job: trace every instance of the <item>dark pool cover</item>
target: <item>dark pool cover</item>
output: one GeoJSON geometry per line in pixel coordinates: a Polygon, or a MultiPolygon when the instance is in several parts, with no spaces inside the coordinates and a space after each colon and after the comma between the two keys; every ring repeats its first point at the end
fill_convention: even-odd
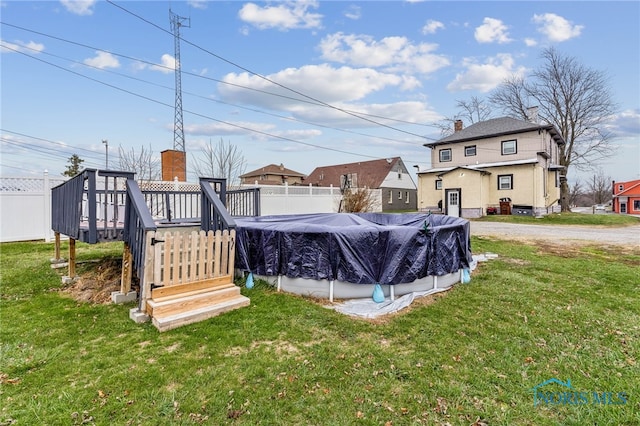
{"type": "Polygon", "coordinates": [[[409,283],[429,275],[442,275],[455,272],[462,268],[468,268],[471,261],[470,228],[468,220],[442,215],[414,214],[390,214],[368,213],[356,214],[338,213],[271,216],[237,219],[236,268],[267,276],[284,275],[291,278],[330,279],[360,284],[392,284],[409,283]]]}

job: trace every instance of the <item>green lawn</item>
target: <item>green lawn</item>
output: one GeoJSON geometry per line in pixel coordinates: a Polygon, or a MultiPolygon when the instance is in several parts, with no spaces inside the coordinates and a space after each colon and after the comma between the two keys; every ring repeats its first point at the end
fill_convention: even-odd
{"type": "Polygon", "coordinates": [[[551,214],[538,218],[527,216],[505,215],[488,215],[474,220],[478,221],[495,222],[520,223],[525,224],[566,225],[627,226],[640,224],[640,218],[633,216],[614,214],[609,213],[603,214],[587,214],[566,212],[551,214]]]}
{"type": "MultiPolygon", "coordinates": [[[[251,306],[161,334],[151,324],[136,324],[127,317],[131,305],[94,304],[77,301],[60,291],[62,272],[49,268],[54,245],[42,242],[1,244],[0,357],[0,425],[114,424],[151,425],[231,424],[236,425],[630,425],[640,425],[640,250],[609,251],[595,246],[568,249],[472,238],[473,253],[494,252],[500,257],[480,265],[467,285],[460,284],[437,298],[420,300],[404,312],[382,320],[368,321],[346,317],[310,300],[276,291],[262,282],[242,293],[251,298],[251,306]],[[545,386],[546,395],[569,398],[569,404],[534,404],[533,387],[551,378],[572,382],[572,392],[555,383],[545,386]],[[593,391],[610,403],[593,403],[593,391]]],[[[121,255],[121,243],[92,245],[78,244],[78,261],[101,259],[101,263],[83,262],[77,267],[82,274],[94,271],[121,255]]]]}

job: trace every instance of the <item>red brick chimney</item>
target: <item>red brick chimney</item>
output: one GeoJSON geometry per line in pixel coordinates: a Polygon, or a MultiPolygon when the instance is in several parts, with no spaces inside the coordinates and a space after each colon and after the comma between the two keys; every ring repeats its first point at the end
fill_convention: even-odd
{"type": "Polygon", "coordinates": [[[162,181],[173,181],[176,176],[178,181],[186,181],[186,154],[184,151],[170,150],[161,151],[162,175],[162,181]]]}
{"type": "Polygon", "coordinates": [[[461,120],[456,120],[454,123],[454,132],[458,132],[462,130],[463,128],[463,121],[461,120]]]}

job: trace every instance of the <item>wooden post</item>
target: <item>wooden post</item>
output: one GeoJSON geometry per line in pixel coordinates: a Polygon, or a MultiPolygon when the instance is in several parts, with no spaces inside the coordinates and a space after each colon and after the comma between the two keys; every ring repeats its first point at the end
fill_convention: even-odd
{"type": "Polygon", "coordinates": [[[54,260],[55,262],[59,262],[61,260],[60,253],[60,234],[59,232],[55,232],[55,243],[54,245],[55,249],[54,260]]]}
{"type": "Polygon", "coordinates": [[[144,250],[145,250],[145,256],[143,277],[141,281],[142,287],[140,290],[140,311],[147,313],[147,300],[151,298],[151,286],[154,282],[155,253],[155,249],[152,242],[156,232],[152,231],[147,232],[144,250]]]}
{"type": "Polygon", "coordinates": [[[124,246],[122,265],[121,282],[121,293],[125,295],[131,291],[132,269],[132,254],[129,246],[125,241],[124,246]]]}
{"type": "Polygon", "coordinates": [[[71,238],[69,240],[69,266],[68,275],[70,279],[74,279],[76,276],[76,247],[75,243],[76,243],[75,239],[71,238]]]}

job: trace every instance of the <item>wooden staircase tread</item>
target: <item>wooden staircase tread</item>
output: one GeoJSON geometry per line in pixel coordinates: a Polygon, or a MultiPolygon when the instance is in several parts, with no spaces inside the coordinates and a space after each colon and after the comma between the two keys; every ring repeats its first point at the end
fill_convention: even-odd
{"type": "Polygon", "coordinates": [[[164,315],[154,315],[152,320],[155,327],[160,331],[165,331],[185,325],[194,323],[208,319],[226,312],[250,305],[250,299],[239,294],[238,296],[215,304],[181,312],[164,315]]]}
{"type": "Polygon", "coordinates": [[[197,289],[176,294],[158,297],[154,297],[147,302],[156,304],[160,303],[169,302],[187,297],[197,296],[202,295],[206,295],[217,291],[226,290],[230,288],[239,288],[233,283],[227,283],[214,287],[199,289],[197,289]]]}
{"type": "Polygon", "coordinates": [[[239,287],[234,286],[225,289],[191,295],[158,302],[148,301],[148,313],[153,317],[161,315],[166,315],[198,309],[202,307],[211,306],[221,303],[227,300],[233,299],[241,296],[239,287]]]}

